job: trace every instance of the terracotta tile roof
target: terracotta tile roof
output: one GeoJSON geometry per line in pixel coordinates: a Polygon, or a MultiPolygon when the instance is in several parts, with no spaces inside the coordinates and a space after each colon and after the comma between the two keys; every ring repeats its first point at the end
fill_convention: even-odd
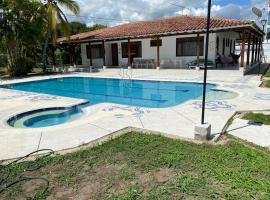
{"type": "MultiPolygon", "coordinates": [[[[92,40],[120,38],[126,38],[130,37],[143,36],[160,35],[170,33],[176,33],[195,32],[204,31],[206,27],[206,17],[184,16],[177,16],[175,17],[167,18],[149,21],[137,22],[128,23],[95,31],[77,34],[70,37],[71,41],[92,39],[92,40]]],[[[250,27],[255,25],[255,22],[246,20],[242,20],[219,18],[211,18],[211,29],[227,29],[241,27],[250,27]]],[[[66,38],[60,38],[57,42],[61,42],[66,40],[66,38]]]]}

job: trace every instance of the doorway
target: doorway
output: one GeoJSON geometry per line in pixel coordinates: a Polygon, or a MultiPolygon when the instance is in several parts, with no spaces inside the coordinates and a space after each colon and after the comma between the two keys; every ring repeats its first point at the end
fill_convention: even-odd
{"type": "Polygon", "coordinates": [[[117,43],[113,43],[112,45],[111,43],[112,58],[112,66],[119,66],[118,51],[118,44],[117,43]]]}

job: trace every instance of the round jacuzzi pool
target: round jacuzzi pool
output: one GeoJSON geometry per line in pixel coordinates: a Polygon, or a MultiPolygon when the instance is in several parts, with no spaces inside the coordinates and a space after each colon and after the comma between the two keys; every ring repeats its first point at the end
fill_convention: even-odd
{"type": "Polygon", "coordinates": [[[77,107],[63,108],[49,108],[31,111],[19,114],[8,119],[7,122],[9,125],[15,128],[38,128],[52,126],[58,125],[69,122],[73,121],[79,118],[83,115],[83,112],[79,107],[75,106],[77,107]]]}
{"type": "Polygon", "coordinates": [[[235,98],[239,95],[237,93],[230,91],[215,89],[210,89],[212,90],[208,91],[206,96],[207,100],[226,100],[235,98]]]}

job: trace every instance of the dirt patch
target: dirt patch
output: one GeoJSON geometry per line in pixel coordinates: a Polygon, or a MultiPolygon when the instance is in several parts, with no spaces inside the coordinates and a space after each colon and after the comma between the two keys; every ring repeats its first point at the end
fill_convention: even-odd
{"type": "Polygon", "coordinates": [[[101,193],[104,191],[104,186],[100,185],[102,184],[98,182],[93,182],[89,181],[91,182],[86,182],[79,186],[79,188],[76,192],[75,190],[75,194],[73,195],[74,199],[86,200],[95,198],[96,197],[101,193]]]}
{"type": "MultiPolygon", "coordinates": [[[[74,192],[73,188],[59,188],[59,187],[53,192],[55,193],[51,194],[48,198],[47,196],[47,200],[63,199],[73,199],[73,196],[74,192]]],[[[53,191],[56,188],[52,188],[53,191]]]]}
{"type": "Polygon", "coordinates": [[[45,189],[46,188],[46,184],[43,182],[41,181],[43,180],[31,180],[33,181],[28,181],[24,183],[22,189],[23,187],[23,190],[26,194],[30,194],[35,192],[36,191],[41,191],[45,189]]]}
{"type": "MultiPolygon", "coordinates": [[[[51,199],[60,198],[60,197],[64,199],[77,199],[84,200],[93,199],[97,198],[100,194],[102,194],[106,193],[106,190],[110,189],[112,186],[113,179],[111,178],[113,177],[124,167],[120,165],[108,164],[101,164],[100,162],[100,165],[95,166],[95,171],[94,173],[83,176],[80,177],[80,181],[77,182],[73,187],[73,189],[64,188],[60,188],[60,190],[57,189],[58,187],[53,188],[52,193],[50,196],[51,199]]],[[[114,183],[119,185],[121,184],[119,183],[114,183]]],[[[115,189],[116,192],[119,189],[115,189]]]]}
{"type": "Polygon", "coordinates": [[[170,178],[172,174],[172,170],[169,168],[159,168],[154,174],[154,176],[157,182],[159,183],[163,183],[167,182],[170,178]]]}
{"type": "Polygon", "coordinates": [[[227,134],[222,134],[224,135],[221,135],[217,143],[215,144],[218,145],[226,145],[228,142],[232,140],[230,137],[229,138],[227,134]]]}
{"type": "Polygon", "coordinates": [[[136,171],[136,176],[138,180],[142,185],[146,185],[151,182],[153,181],[153,175],[152,177],[151,173],[141,173],[139,170],[137,173],[136,171]]]}
{"type": "Polygon", "coordinates": [[[131,181],[125,181],[124,180],[120,181],[114,182],[108,190],[108,193],[115,194],[120,195],[118,194],[123,194],[124,190],[129,187],[134,185],[137,183],[134,181],[135,182],[131,181]]]}

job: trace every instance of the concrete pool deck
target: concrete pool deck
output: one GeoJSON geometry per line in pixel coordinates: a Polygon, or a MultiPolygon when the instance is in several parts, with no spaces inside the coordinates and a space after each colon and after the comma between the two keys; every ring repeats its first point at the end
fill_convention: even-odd
{"type": "MultiPolygon", "coordinates": [[[[0,160],[8,159],[22,156],[35,150],[45,148],[49,148],[56,151],[73,148],[93,141],[127,127],[141,128],[190,139],[194,139],[194,126],[200,123],[201,115],[201,100],[191,100],[173,107],[157,109],[155,108],[143,108],[107,103],[99,104],[85,108],[85,115],[81,118],[72,122],[52,127],[29,129],[18,129],[10,127],[6,124],[6,120],[11,116],[26,111],[49,107],[65,107],[75,105],[83,102],[83,100],[56,96],[3,89],[0,90],[0,160]]],[[[258,88],[261,82],[259,76],[243,76],[242,70],[209,70],[208,75],[208,82],[218,84],[218,89],[222,89],[236,92],[239,94],[236,98],[225,100],[215,100],[207,101],[206,108],[206,121],[212,124],[212,135],[218,135],[222,130],[227,121],[236,111],[247,110],[265,110],[270,108],[270,90],[265,88],[258,88]]],[[[189,70],[163,70],[137,69],[130,72],[125,70],[126,78],[132,74],[133,79],[172,81],[195,82],[202,82],[203,76],[203,71],[189,70]]],[[[4,84],[38,80],[51,78],[73,76],[121,78],[121,73],[119,69],[108,69],[95,73],[79,73],[41,77],[35,77],[4,81],[0,82],[4,84]]]]}

